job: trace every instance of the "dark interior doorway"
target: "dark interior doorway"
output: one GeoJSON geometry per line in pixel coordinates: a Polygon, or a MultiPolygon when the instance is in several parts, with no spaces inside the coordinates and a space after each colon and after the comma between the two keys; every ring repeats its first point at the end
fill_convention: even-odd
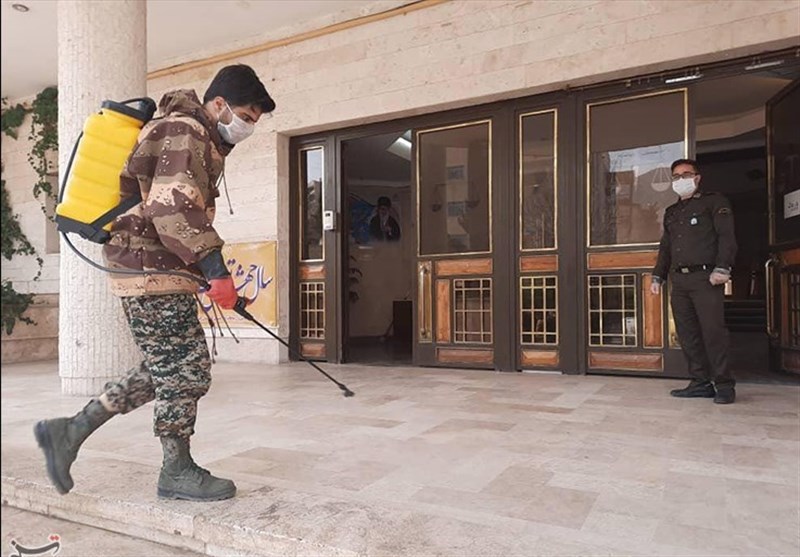
{"type": "Polygon", "coordinates": [[[730,366],[738,382],[800,383],[800,377],[769,370],[769,345],[766,322],[766,281],[764,264],[769,257],[769,234],[765,102],[797,77],[798,68],[778,68],[705,81],[695,84],[695,114],[696,158],[701,169],[703,190],[723,193],[731,201],[735,218],[738,250],[731,281],[726,287],[725,314],[730,336],[730,366]]]}
{"type": "Polygon", "coordinates": [[[345,231],[343,262],[348,261],[345,309],[344,361],[375,364],[410,364],[412,360],[414,253],[416,234],[414,223],[416,211],[413,205],[411,155],[411,131],[400,130],[395,133],[368,136],[341,141],[341,152],[345,231]]]}

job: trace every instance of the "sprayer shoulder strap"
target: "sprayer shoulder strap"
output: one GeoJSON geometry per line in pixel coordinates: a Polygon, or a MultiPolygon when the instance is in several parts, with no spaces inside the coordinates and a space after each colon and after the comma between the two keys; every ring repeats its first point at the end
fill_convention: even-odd
{"type": "Polygon", "coordinates": [[[142,198],[140,194],[138,194],[127,198],[118,205],[101,215],[94,221],[91,224],[92,227],[98,229],[103,227],[141,202],[142,198]]]}

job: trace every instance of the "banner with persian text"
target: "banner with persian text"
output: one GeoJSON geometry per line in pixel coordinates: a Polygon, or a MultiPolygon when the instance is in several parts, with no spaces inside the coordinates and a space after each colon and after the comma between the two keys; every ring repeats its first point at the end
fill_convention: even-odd
{"type": "MultiPolygon", "coordinates": [[[[239,295],[249,300],[247,311],[266,327],[277,327],[277,280],[276,274],[277,258],[277,243],[272,241],[224,245],[222,251],[223,257],[232,276],[239,295]]],[[[242,318],[231,310],[224,310],[224,316],[231,328],[256,328],[255,324],[242,318]]],[[[214,312],[209,298],[202,293],[199,298],[203,307],[214,319],[214,312]]],[[[199,317],[203,326],[207,328],[208,320],[201,310],[199,317]]],[[[224,327],[224,322],[219,321],[219,325],[224,327]]]]}

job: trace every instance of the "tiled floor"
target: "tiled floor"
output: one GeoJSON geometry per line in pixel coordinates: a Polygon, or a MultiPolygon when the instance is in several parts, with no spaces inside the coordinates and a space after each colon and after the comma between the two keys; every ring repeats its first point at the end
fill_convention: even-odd
{"type": "MultiPolygon", "coordinates": [[[[278,366],[218,364],[211,392],[202,400],[194,448],[196,460],[214,472],[236,479],[241,492],[234,502],[203,505],[158,501],[154,495],[161,448],[150,432],[150,407],[114,419],[88,440],[73,471],[79,493],[108,491],[120,498],[203,516],[206,521],[233,521],[245,528],[279,531],[360,555],[800,555],[800,388],[792,385],[740,384],[736,405],[719,406],[706,399],[673,399],[667,393],[684,382],[643,378],[585,377],[386,367],[332,366],[327,369],[358,394],[344,399],[337,387],[301,364],[278,366]]],[[[44,469],[30,430],[36,419],[77,412],[84,400],[61,396],[54,364],[4,366],[2,372],[2,475],[44,483],[44,469]]]]}

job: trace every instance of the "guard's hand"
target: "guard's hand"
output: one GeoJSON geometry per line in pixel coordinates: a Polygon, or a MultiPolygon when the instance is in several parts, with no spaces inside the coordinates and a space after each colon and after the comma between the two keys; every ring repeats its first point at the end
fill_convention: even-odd
{"type": "Polygon", "coordinates": [[[233,309],[237,301],[238,295],[231,275],[226,277],[213,279],[209,280],[210,288],[206,294],[214,302],[224,309],[233,309]]]}
{"type": "Polygon", "coordinates": [[[661,291],[661,284],[657,282],[651,282],[650,289],[651,294],[654,295],[659,295],[661,291]]]}
{"type": "Polygon", "coordinates": [[[709,279],[710,283],[715,286],[724,284],[729,281],[730,277],[729,275],[715,271],[710,274],[709,279]]]}

